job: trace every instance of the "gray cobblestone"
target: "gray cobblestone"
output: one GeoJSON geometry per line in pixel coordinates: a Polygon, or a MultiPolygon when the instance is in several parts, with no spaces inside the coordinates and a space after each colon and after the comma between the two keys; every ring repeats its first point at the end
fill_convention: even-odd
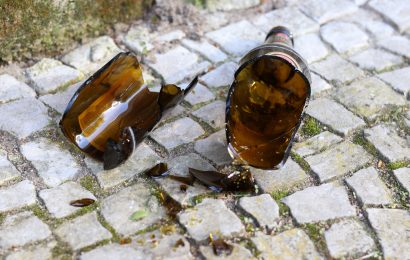
{"type": "Polygon", "coordinates": [[[390,72],[386,72],[378,75],[379,78],[386,82],[390,85],[397,91],[403,94],[409,98],[410,98],[410,85],[406,83],[410,80],[410,67],[406,67],[401,69],[400,69],[390,72]]]}
{"type": "Polygon", "coordinates": [[[214,94],[208,89],[204,86],[202,84],[198,83],[198,85],[185,97],[185,101],[194,106],[195,105],[212,100],[215,98],[214,94]]]}
{"type": "Polygon", "coordinates": [[[124,37],[123,41],[126,46],[131,50],[136,53],[143,53],[151,51],[154,47],[153,43],[151,42],[153,38],[154,38],[158,35],[154,32],[151,32],[149,28],[144,26],[139,25],[137,26],[132,26],[131,28],[124,37]]]}
{"type": "Polygon", "coordinates": [[[408,192],[410,192],[410,168],[402,168],[394,171],[394,174],[396,178],[399,182],[407,191],[408,192]]]}
{"type": "Polygon", "coordinates": [[[242,246],[238,244],[231,243],[227,243],[232,246],[232,251],[229,255],[225,256],[225,255],[220,256],[216,256],[214,252],[212,247],[208,246],[201,246],[200,249],[201,254],[207,259],[212,260],[210,259],[219,260],[217,259],[224,260],[256,260],[256,259],[249,250],[242,246]]]}
{"type": "Polygon", "coordinates": [[[257,249],[261,252],[261,257],[264,259],[323,259],[317,251],[313,243],[308,236],[303,230],[299,229],[292,229],[281,233],[275,236],[269,236],[262,233],[258,232],[255,237],[251,239],[255,245],[257,249]]]}
{"type": "Polygon", "coordinates": [[[194,149],[199,153],[206,158],[210,160],[219,166],[225,165],[231,163],[232,159],[229,154],[227,148],[226,135],[224,130],[220,130],[204,139],[196,141],[195,144],[194,149]]]}
{"type": "Polygon", "coordinates": [[[224,127],[225,125],[225,115],[226,103],[222,101],[216,101],[200,108],[192,113],[195,116],[199,118],[207,123],[216,129],[220,129],[224,127]]]}
{"type": "Polygon", "coordinates": [[[400,64],[404,61],[401,57],[379,49],[369,49],[350,57],[351,61],[357,64],[362,68],[368,70],[374,70],[378,72],[385,70],[400,64]]]}
{"type": "Polygon", "coordinates": [[[214,70],[206,74],[202,77],[201,76],[200,81],[204,83],[205,85],[209,87],[216,88],[223,87],[231,85],[234,79],[234,73],[237,67],[237,65],[236,64],[232,62],[228,62],[218,67],[214,70]]]}
{"type": "Polygon", "coordinates": [[[410,159],[410,148],[407,141],[403,138],[399,136],[396,131],[393,127],[385,125],[378,125],[364,131],[366,139],[373,144],[381,155],[390,162],[394,162],[399,161],[406,160],[410,159]]]}
{"type": "Polygon", "coordinates": [[[237,56],[241,56],[264,41],[265,34],[246,20],[242,20],[242,21],[232,24],[215,31],[207,33],[206,36],[210,39],[218,44],[225,50],[231,54],[237,56]]]}
{"type": "Polygon", "coordinates": [[[59,146],[44,138],[40,138],[35,141],[23,144],[21,147],[22,154],[33,164],[37,171],[39,176],[41,177],[46,185],[50,187],[55,187],[68,180],[72,180],[80,171],[80,167],[68,151],[61,148],[59,146]]]}
{"type": "Polygon", "coordinates": [[[251,170],[257,183],[265,193],[272,193],[280,191],[288,191],[292,189],[292,188],[305,182],[308,180],[308,175],[304,172],[300,166],[291,159],[290,158],[282,169],[276,170],[266,170],[256,169],[252,168],[251,170]]]}
{"type": "Polygon", "coordinates": [[[112,237],[111,233],[107,230],[97,221],[97,213],[93,212],[88,214],[78,217],[65,223],[58,227],[55,231],[56,235],[61,239],[66,242],[75,250],[81,249],[81,248],[92,245],[100,241],[108,239],[112,237]],[[84,232],[85,229],[88,232],[84,232]]]}
{"type": "Polygon", "coordinates": [[[310,187],[282,199],[283,202],[290,208],[292,215],[299,224],[322,221],[344,217],[354,216],[356,214],[355,209],[350,203],[345,188],[335,183],[329,183],[314,187],[310,187]]]}
{"type": "Polygon", "coordinates": [[[402,36],[391,36],[384,38],[377,43],[380,46],[394,53],[410,58],[410,40],[402,36]]]}
{"type": "Polygon", "coordinates": [[[322,153],[305,158],[311,167],[312,171],[318,176],[321,182],[324,182],[333,179],[333,178],[342,176],[350,172],[353,172],[358,169],[365,165],[371,161],[371,157],[362,147],[349,142],[348,140],[344,142],[336,145],[332,148],[322,153]]]}
{"type": "Polygon", "coordinates": [[[35,187],[31,181],[25,180],[11,186],[0,189],[0,213],[21,208],[23,207],[32,205],[36,203],[36,194],[35,187]]]}
{"type": "Polygon", "coordinates": [[[16,252],[14,252],[10,254],[6,257],[6,260],[17,260],[32,259],[39,260],[52,259],[52,248],[56,246],[56,241],[51,241],[53,242],[48,243],[45,245],[41,245],[26,249],[22,249],[16,252]]]}
{"type": "Polygon", "coordinates": [[[373,0],[369,2],[369,6],[385,16],[390,20],[394,22],[394,24],[398,27],[400,32],[409,31],[410,27],[410,7],[406,0],[373,0]]]}
{"type": "Polygon", "coordinates": [[[375,243],[371,237],[366,231],[363,225],[359,221],[355,220],[344,220],[334,224],[325,232],[325,237],[327,246],[329,250],[330,254],[333,258],[354,258],[361,257],[369,253],[373,252],[376,248],[375,243]]]}
{"type": "Polygon", "coordinates": [[[313,34],[308,34],[300,36],[296,38],[295,39],[295,50],[299,52],[304,59],[309,63],[311,63],[320,60],[324,58],[329,54],[329,50],[328,49],[321,40],[319,36],[316,34],[311,33],[313,34]]]}
{"type": "Polygon", "coordinates": [[[55,188],[41,190],[39,193],[39,197],[43,200],[48,210],[53,217],[60,218],[66,217],[80,210],[80,208],[71,206],[70,203],[72,201],[81,199],[86,198],[97,200],[93,194],[84,188],[80,185],[74,182],[67,182],[55,188]]]}
{"type": "Polygon", "coordinates": [[[179,222],[185,227],[192,238],[197,241],[201,241],[207,239],[211,233],[214,237],[216,236],[231,237],[229,236],[239,235],[245,231],[245,229],[239,218],[234,213],[228,209],[223,201],[215,199],[210,199],[206,198],[192,209],[188,209],[178,214],[179,222]]]}
{"type": "Polygon", "coordinates": [[[260,227],[274,228],[275,223],[279,218],[279,207],[269,194],[262,194],[262,195],[251,197],[242,197],[239,201],[239,206],[250,215],[255,218],[260,227]]]}
{"type": "Polygon", "coordinates": [[[375,230],[383,250],[384,257],[387,259],[405,259],[410,258],[410,238],[409,234],[410,220],[410,215],[408,211],[396,209],[367,209],[368,217],[371,225],[375,230]]]}
{"type": "Polygon", "coordinates": [[[26,72],[28,78],[37,92],[41,94],[45,94],[56,91],[60,89],[70,85],[81,80],[83,76],[81,72],[77,70],[62,64],[61,62],[53,59],[44,58],[33,66],[27,69],[26,72]]]}
{"type": "Polygon", "coordinates": [[[312,64],[311,69],[315,72],[323,76],[325,79],[338,81],[344,83],[351,82],[351,81],[364,75],[363,71],[357,67],[343,59],[339,56],[333,54],[322,61],[318,62],[312,64]]]}
{"type": "Polygon", "coordinates": [[[352,53],[368,46],[368,38],[367,34],[354,24],[346,22],[334,21],[336,22],[331,22],[325,25],[321,28],[321,34],[324,40],[331,44],[336,51],[340,53],[352,53]]]}
{"type": "Polygon", "coordinates": [[[149,259],[150,256],[141,251],[135,249],[129,245],[109,244],[103,246],[81,254],[80,259],[83,260],[91,260],[110,259],[133,260],[142,260],[149,259]]]}
{"type": "Polygon", "coordinates": [[[181,40],[186,36],[184,32],[178,29],[166,33],[157,37],[156,38],[155,40],[159,43],[167,43],[179,40],[181,40]]]}
{"type": "Polygon", "coordinates": [[[0,105],[0,130],[7,131],[11,133],[20,139],[25,138],[37,131],[41,130],[46,127],[49,123],[48,110],[41,102],[35,99],[29,98],[26,98],[5,104],[0,105]]]}
{"type": "Polygon", "coordinates": [[[325,98],[322,98],[311,101],[306,113],[315,118],[324,124],[330,127],[335,130],[338,134],[345,135],[349,134],[356,129],[365,126],[365,122],[361,119],[345,108],[341,105],[329,99],[325,98]]]}
{"type": "Polygon", "coordinates": [[[244,9],[256,6],[260,4],[260,0],[228,0],[224,1],[212,0],[208,0],[206,4],[208,9],[212,11],[229,11],[233,10],[244,9]]]}
{"type": "Polygon", "coordinates": [[[301,143],[295,143],[293,146],[294,151],[299,155],[303,157],[304,157],[318,153],[323,151],[327,149],[333,145],[339,143],[343,140],[342,138],[328,131],[325,131],[301,143]]]}
{"type": "Polygon", "coordinates": [[[378,176],[378,172],[372,167],[363,169],[354,174],[352,177],[346,179],[346,181],[350,187],[354,190],[358,197],[361,202],[366,205],[372,204],[374,205],[389,204],[393,203],[392,197],[385,184],[381,180],[378,176]]]}
{"type": "Polygon", "coordinates": [[[311,73],[312,84],[311,85],[311,93],[312,97],[315,97],[319,95],[323,92],[328,91],[326,90],[332,89],[332,86],[319,76],[317,74],[313,73],[311,73]]]}
{"type": "Polygon", "coordinates": [[[54,94],[50,94],[44,95],[39,98],[42,102],[49,106],[58,112],[58,113],[63,114],[71,98],[83,82],[79,82],[70,86],[62,92],[58,92],[54,94]]]}
{"type": "Polygon", "coordinates": [[[21,176],[20,172],[16,169],[14,165],[7,159],[7,152],[1,149],[0,150],[0,186],[8,182],[18,178],[21,176]]]}
{"type": "Polygon", "coordinates": [[[193,50],[199,53],[209,60],[214,63],[218,63],[223,61],[227,59],[228,58],[226,54],[216,47],[208,42],[204,40],[199,42],[190,40],[188,39],[184,39],[183,41],[182,39],[182,44],[188,48],[193,50]]]}
{"type": "Polygon", "coordinates": [[[344,0],[331,0],[323,1],[307,0],[302,3],[301,10],[321,24],[329,21],[335,19],[351,14],[357,11],[357,7],[352,1],[344,0]]]}
{"type": "Polygon", "coordinates": [[[28,85],[23,82],[17,80],[17,79],[10,75],[6,74],[2,74],[1,76],[0,74],[0,103],[5,103],[19,99],[24,98],[26,98],[35,97],[36,95],[35,91],[28,86],[28,85]]]}
{"type": "Polygon", "coordinates": [[[180,145],[188,143],[193,141],[197,138],[205,133],[201,126],[197,123],[191,119],[187,117],[180,119],[171,123],[165,125],[157,129],[151,134],[152,138],[162,145],[167,149],[170,150],[180,145]]]}
{"type": "Polygon", "coordinates": [[[351,110],[368,120],[373,120],[387,109],[391,109],[393,107],[402,106],[406,106],[407,103],[405,99],[380,80],[374,77],[370,77],[365,79],[357,81],[348,86],[338,89],[334,95],[334,97],[351,110]]]}

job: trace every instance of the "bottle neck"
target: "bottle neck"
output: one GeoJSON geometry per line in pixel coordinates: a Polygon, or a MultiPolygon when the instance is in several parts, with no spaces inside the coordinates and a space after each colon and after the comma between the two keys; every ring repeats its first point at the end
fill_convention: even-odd
{"type": "Polygon", "coordinates": [[[281,26],[277,26],[279,27],[275,27],[269,32],[265,41],[266,44],[277,44],[286,46],[290,48],[293,48],[294,44],[293,40],[293,36],[289,29],[286,29],[288,28],[281,26]]]}

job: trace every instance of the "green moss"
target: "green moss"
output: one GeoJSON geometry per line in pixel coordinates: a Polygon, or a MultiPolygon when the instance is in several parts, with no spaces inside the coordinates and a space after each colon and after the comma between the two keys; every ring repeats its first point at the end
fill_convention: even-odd
{"type": "Polygon", "coordinates": [[[186,0],[186,2],[190,3],[198,7],[204,8],[205,6],[206,8],[206,0],[186,0]]]}
{"type": "Polygon", "coordinates": [[[302,227],[308,235],[315,243],[318,248],[319,251],[325,254],[327,253],[326,250],[327,247],[326,244],[323,233],[324,233],[324,228],[323,228],[316,224],[309,224],[311,223],[302,225],[302,227]]]}
{"type": "Polygon", "coordinates": [[[305,172],[310,172],[310,167],[309,165],[302,157],[295,153],[292,153],[291,156],[294,161],[300,165],[305,172]]]}
{"type": "Polygon", "coordinates": [[[95,195],[99,194],[100,193],[100,189],[98,184],[94,177],[89,175],[85,176],[80,179],[80,185],[95,195]]]}
{"type": "Polygon", "coordinates": [[[0,214],[0,225],[1,225],[6,217],[6,215],[1,213],[0,214]]]}
{"type": "Polygon", "coordinates": [[[397,169],[406,167],[410,167],[410,161],[398,161],[400,162],[395,162],[387,164],[387,168],[391,170],[397,170],[397,169]]]}
{"type": "Polygon", "coordinates": [[[361,146],[368,152],[373,155],[373,156],[378,157],[378,153],[376,148],[368,141],[364,138],[363,133],[364,132],[360,132],[353,136],[353,143],[354,143],[361,146]]]}
{"type": "Polygon", "coordinates": [[[303,135],[307,137],[311,137],[321,133],[322,132],[322,128],[318,121],[311,117],[307,117],[305,120],[301,130],[303,135]]]}
{"type": "Polygon", "coordinates": [[[66,260],[70,260],[74,258],[70,255],[72,254],[71,250],[66,247],[61,245],[56,245],[51,251],[52,255],[52,259],[66,260]]]}
{"type": "Polygon", "coordinates": [[[35,216],[36,216],[40,219],[44,221],[48,222],[52,219],[50,215],[47,210],[44,209],[37,205],[31,207],[31,210],[35,216]]]}
{"type": "Polygon", "coordinates": [[[279,212],[281,216],[286,216],[290,214],[290,209],[280,200],[283,198],[289,195],[291,193],[288,191],[279,191],[271,194],[271,195],[275,200],[277,203],[279,207],[279,212]]]}

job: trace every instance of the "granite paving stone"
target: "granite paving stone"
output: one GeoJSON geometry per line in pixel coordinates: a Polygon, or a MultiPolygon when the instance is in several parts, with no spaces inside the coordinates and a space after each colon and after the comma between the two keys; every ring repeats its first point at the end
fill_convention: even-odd
{"type": "Polygon", "coordinates": [[[230,0],[222,1],[214,0],[210,0],[206,2],[206,4],[207,8],[212,11],[229,11],[233,10],[244,9],[256,6],[260,4],[260,1],[256,0],[230,0]]]}
{"type": "Polygon", "coordinates": [[[410,6],[406,0],[373,0],[369,2],[369,6],[385,16],[397,26],[400,32],[409,31],[410,27],[410,6]]]}
{"type": "Polygon", "coordinates": [[[216,47],[205,40],[199,41],[194,41],[189,39],[185,39],[181,41],[183,45],[188,48],[199,53],[207,59],[214,63],[218,63],[223,61],[227,59],[228,57],[225,53],[216,47]]]}
{"type": "Polygon", "coordinates": [[[213,248],[210,246],[200,246],[200,251],[203,256],[207,259],[224,260],[256,260],[256,259],[248,249],[238,244],[234,243],[227,242],[228,244],[232,246],[232,251],[229,255],[223,254],[219,256],[215,255],[213,248]]]}
{"type": "Polygon", "coordinates": [[[267,13],[263,15],[258,16],[251,22],[266,33],[268,33],[274,26],[286,25],[292,32],[296,36],[303,35],[303,34],[315,32],[319,30],[319,24],[310,18],[300,11],[297,7],[293,6],[289,6],[282,9],[277,9],[267,13]]]}
{"type": "Polygon", "coordinates": [[[230,86],[232,83],[234,79],[234,75],[235,71],[237,68],[237,64],[236,64],[232,62],[227,62],[201,77],[200,80],[202,82],[207,86],[212,88],[216,88],[230,86]]]}
{"type": "Polygon", "coordinates": [[[215,31],[210,32],[206,33],[206,37],[220,45],[222,49],[233,55],[237,56],[241,56],[249,51],[263,42],[266,36],[263,32],[246,20],[243,20],[236,23],[231,24],[215,31]]]}
{"type": "Polygon", "coordinates": [[[261,232],[256,233],[255,237],[251,238],[257,249],[261,252],[260,256],[264,259],[284,259],[288,260],[295,259],[324,259],[317,251],[313,243],[308,236],[303,230],[296,228],[281,233],[275,236],[266,235],[261,232]]]}
{"type": "Polygon", "coordinates": [[[130,28],[130,29],[124,37],[123,41],[126,46],[131,50],[136,53],[145,53],[150,51],[154,49],[153,40],[157,35],[157,33],[150,30],[147,26],[135,25],[130,28]]]}
{"type": "Polygon", "coordinates": [[[41,101],[58,112],[58,113],[63,114],[69,102],[74,94],[82,84],[84,82],[80,82],[70,86],[63,91],[52,94],[43,95],[38,99],[41,101]]]}
{"type": "Polygon", "coordinates": [[[85,160],[86,163],[96,177],[100,185],[104,189],[109,189],[121,184],[128,180],[129,180],[152,168],[154,166],[160,161],[160,157],[146,144],[142,142],[136,149],[130,157],[122,164],[115,168],[111,170],[103,170],[103,163],[92,159],[88,157],[85,160]]]}
{"type": "Polygon", "coordinates": [[[311,63],[320,60],[324,58],[330,53],[328,49],[317,34],[313,33],[309,34],[306,34],[295,38],[295,50],[309,63],[311,63]]]}
{"type": "Polygon", "coordinates": [[[410,258],[410,214],[408,210],[392,209],[377,209],[375,208],[366,210],[370,224],[375,231],[377,236],[380,240],[380,242],[383,252],[384,257],[387,259],[406,259],[410,258]]]}
{"type": "Polygon", "coordinates": [[[193,141],[205,133],[201,126],[196,122],[189,117],[185,117],[171,123],[169,123],[159,128],[152,132],[151,137],[156,140],[159,144],[163,145],[168,151],[180,145],[188,143],[193,141]]]}
{"type": "Polygon", "coordinates": [[[332,0],[322,1],[310,0],[306,0],[301,4],[300,8],[304,13],[318,22],[322,24],[335,19],[340,18],[353,13],[357,11],[358,7],[351,1],[345,0],[332,0]]]}
{"type": "Polygon", "coordinates": [[[95,39],[75,49],[63,56],[62,61],[67,64],[79,70],[85,74],[91,74],[95,72],[99,69],[119,53],[122,51],[109,36],[102,36],[95,39]]]}
{"type": "Polygon", "coordinates": [[[312,73],[311,71],[311,78],[312,82],[311,87],[311,96],[314,98],[318,96],[323,92],[325,92],[328,90],[332,89],[332,86],[319,76],[315,73],[312,73]]]}
{"type": "Polygon", "coordinates": [[[339,104],[334,101],[327,98],[321,98],[311,101],[307,110],[307,114],[315,118],[322,123],[328,126],[334,130],[339,134],[344,135],[342,136],[349,135],[353,131],[357,129],[365,126],[365,122],[360,118],[356,116],[351,112],[339,104]]]}
{"type": "Polygon", "coordinates": [[[225,124],[225,117],[226,103],[222,101],[216,101],[206,105],[195,111],[192,114],[197,117],[204,121],[213,127],[213,128],[218,129],[224,128],[225,124]]]}
{"type": "Polygon", "coordinates": [[[374,145],[377,150],[384,158],[390,162],[394,162],[406,160],[410,160],[410,148],[409,141],[403,138],[398,135],[396,130],[392,126],[384,125],[378,125],[368,129],[364,130],[364,135],[367,140],[374,145]]]}
{"type": "Polygon", "coordinates": [[[291,195],[284,198],[281,200],[290,208],[292,216],[293,216],[299,224],[316,222],[329,220],[339,218],[353,216],[356,214],[355,208],[350,204],[347,192],[344,187],[336,183],[329,183],[307,188],[301,191],[296,192],[291,195]]]}
{"type": "Polygon", "coordinates": [[[190,206],[194,203],[192,199],[200,195],[207,194],[213,192],[209,188],[200,183],[196,182],[191,185],[185,185],[182,182],[168,178],[159,178],[155,180],[167,194],[172,198],[183,206],[190,206]]]}
{"type": "Polygon", "coordinates": [[[295,143],[293,146],[294,152],[303,157],[309,156],[323,151],[327,149],[335,144],[339,143],[344,140],[340,137],[328,131],[325,131],[303,142],[299,143],[295,143]]]}
{"type": "Polygon", "coordinates": [[[24,180],[20,182],[11,186],[5,187],[0,189],[0,213],[22,208],[28,206],[30,206],[36,203],[36,194],[35,187],[32,182],[27,180],[24,180]]]}
{"type": "Polygon", "coordinates": [[[112,237],[111,233],[101,225],[98,221],[96,212],[92,212],[81,216],[69,221],[64,223],[58,227],[55,231],[56,235],[65,242],[69,244],[74,250],[77,250],[87,246],[89,246],[101,241],[108,239],[112,237]],[[88,232],[84,232],[85,229],[88,232]]]}
{"type": "Polygon", "coordinates": [[[273,198],[268,194],[263,194],[258,196],[250,197],[242,197],[239,201],[239,206],[246,212],[250,215],[255,218],[260,227],[274,228],[275,223],[279,218],[279,207],[273,198]]]}
{"type": "Polygon", "coordinates": [[[0,130],[7,131],[19,138],[22,139],[27,137],[35,132],[39,131],[49,125],[48,109],[44,104],[37,100],[32,98],[25,98],[16,101],[0,105],[0,130]]]}
{"type": "Polygon", "coordinates": [[[250,169],[255,178],[256,182],[263,192],[272,193],[282,191],[288,191],[295,187],[304,183],[308,181],[309,177],[298,164],[289,158],[283,168],[276,170],[264,170],[253,168],[250,169]]]}
{"type": "Polygon", "coordinates": [[[60,61],[47,58],[43,58],[43,59],[30,68],[26,69],[27,76],[35,90],[41,95],[56,91],[77,82],[82,79],[83,75],[80,71],[70,67],[62,64],[60,61]]]}
{"type": "Polygon", "coordinates": [[[70,153],[56,144],[45,138],[41,138],[34,141],[26,143],[21,146],[21,151],[25,158],[30,161],[36,169],[38,174],[43,180],[46,185],[50,187],[55,187],[68,180],[71,180],[80,172],[81,168],[70,153]]]}
{"type": "Polygon", "coordinates": [[[26,98],[35,97],[36,95],[35,91],[26,84],[25,83],[18,80],[14,77],[10,75],[6,74],[2,74],[1,76],[0,74],[0,104],[5,103],[23,98],[26,98]]]}
{"type": "Polygon", "coordinates": [[[227,148],[227,144],[225,130],[221,130],[216,132],[204,139],[199,140],[195,142],[194,150],[206,158],[210,160],[219,166],[226,165],[233,161],[228,152],[227,148]]]}
{"type": "Polygon", "coordinates": [[[368,42],[369,40],[367,34],[363,31],[356,25],[352,23],[347,22],[333,21],[321,27],[321,34],[324,40],[330,44],[338,53],[352,53],[356,51],[364,48],[368,46],[368,42]]]}
{"type": "Polygon", "coordinates": [[[345,141],[336,145],[332,148],[322,153],[316,155],[310,156],[305,158],[312,170],[319,178],[321,182],[329,181],[331,179],[343,176],[351,172],[353,172],[371,162],[372,157],[360,146],[352,143],[348,141],[345,141]]]}
{"type": "Polygon", "coordinates": [[[151,259],[151,256],[140,250],[136,250],[136,249],[129,245],[111,244],[106,245],[102,246],[81,254],[80,257],[81,260],[91,260],[110,259],[133,260],[142,260],[151,259]]]}
{"type": "Polygon", "coordinates": [[[3,185],[8,182],[16,179],[20,177],[21,175],[20,173],[15,167],[7,158],[7,152],[1,149],[0,150],[0,186],[3,185]]]}
{"type": "Polygon", "coordinates": [[[401,36],[400,36],[395,35],[384,38],[378,42],[376,43],[380,46],[390,51],[399,55],[406,56],[404,57],[410,58],[410,40],[405,37],[401,36]]]}
{"type": "Polygon", "coordinates": [[[329,81],[334,80],[343,83],[347,83],[352,81],[355,79],[360,77],[364,75],[363,71],[354,65],[341,58],[340,56],[334,54],[329,56],[325,59],[321,61],[312,64],[311,67],[312,70],[322,76],[329,81]]]}
{"type": "Polygon", "coordinates": [[[207,88],[203,85],[199,83],[198,83],[196,87],[186,96],[184,100],[193,106],[196,105],[213,100],[215,97],[215,95],[207,88]]]}
{"type": "Polygon", "coordinates": [[[101,213],[105,219],[118,233],[126,236],[133,234],[150,226],[158,222],[161,218],[165,217],[165,211],[149,188],[146,182],[140,182],[124,189],[104,199],[101,203],[101,213]],[[130,220],[130,216],[137,211],[146,211],[147,215],[145,218],[135,221],[130,220]]]}
{"type": "Polygon", "coordinates": [[[16,260],[33,259],[37,260],[52,259],[52,249],[56,246],[56,242],[52,241],[44,245],[43,244],[25,249],[21,249],[15,252],[10,253],[5,259],[8,260],[16,260]]]}
{"type": "Polygon", "coordinates": [[[386,185],[382,181],[378,175],[378,173],[374,167],[368,167],[370,168],[363,169],[354,174],[352,177],[346,179],[347,184],[351,187],[356,194],[359,200],[365,205],[384,205],[393,203],[392,196],[389,191],[386,185]]]}
{"type": "Polygon", "coordinates": [[[176,29],[178,30],[174,30],[161,35],[155,38],[155,41],[159,43],[167,43],[179,40],[182,40],[186,35],[182,30],[176,29]]]}
{"type": "Polygon", "coordinates": [[[352,111],[369,120],[373,120],[387,109],[391,109],[395,107],[406,106],[407,102],[404,97],[403,97],[394,91],[382,81],[374,77],[369,77],[352,83],[351,85],[340,88],[335,92],[334,97],[352,111]]]}
{"type": "Polygon", "coordinates": [[[404,61],[402,58],[398,56],[382,50],[380,49],[368,49],[353,56],[349,58],[352,62],[357,64],[360,68],[373,71],[373,70],[379,72],[400,64],[404,61]]]}
{"type": "Polygon", "coordinates": [[[0,226],[0,249],[9,249],[19,247],[39,241],[44,240],[51,236],[51,232],[48,226],[30,212],[22,212],[15,215],[9,215],[0,226]]]}
{"type": "Polygon", "coordinates": [[[178,221],[184,226],[191,237],[196,241],[202,241],[208,238],[212,234],[214,238],[217,237],[229,237],[239,235],[243,233],[245,229],[239,218],[230,210],[226,206],[222,200],[207,198],[193,208],[188,209],[178,214],[178,221]]]}
{"type": "Polygon", "coordinates": [[[45,204],[47,209],[53,217],[58,218],[63,218],[73,214],[82,208],[71,206],[69,202],[86,198],[89,199],[97,200],[95,196],[90,192],[84,188],[78,183],[69,181],[61,185],[54,188],[41,190],[39,193],[39,196],[45,204]]]}
{"type": "Polygon", "coordinates": [[[375,251],[376,247],[375,242],[366,230],[363,225],[363,224],[356,220],[348,219],[350,220],[343,220],[339,222],[332,225],[329,229],[325,231],[325,237],[326,243],[330,253],[331,257],[339,259],[340,258],[356,258],[361,257],[375,251]]]}
{"type": "Polygon", "coordinates": [[[390,72],[386,72],[378,75],[378,77],[393,87],[393,89],[394,89],[400,93],[404,94],[409,100],[410,98],[410,86],[408,83],[410,80],[410,67],[406,67],[404,68],[398,69],[390,72]]]}
{"type": "Polygon", "coordinates": [[[410,192],[410,168],[401,168],[394,171],[394,174],[396,178],[399,182],[407,191],[408,192],[410,192]]]}

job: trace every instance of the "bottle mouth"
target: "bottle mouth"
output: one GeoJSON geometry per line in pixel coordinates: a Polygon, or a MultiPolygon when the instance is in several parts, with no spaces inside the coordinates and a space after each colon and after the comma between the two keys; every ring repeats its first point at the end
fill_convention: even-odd
{"type": "Polygon", "coordinates": [[[269,39],[271,37],[278,34],[282,34],[287,36],[290,40],[292,44],[291,48],[292,47],[294,46],[294,38],[292,33],[287,27],[283,26],[277,26],[273,28],[272,28],[268,33],[265,39],[265,41],[266,43],[269,39]]]}

